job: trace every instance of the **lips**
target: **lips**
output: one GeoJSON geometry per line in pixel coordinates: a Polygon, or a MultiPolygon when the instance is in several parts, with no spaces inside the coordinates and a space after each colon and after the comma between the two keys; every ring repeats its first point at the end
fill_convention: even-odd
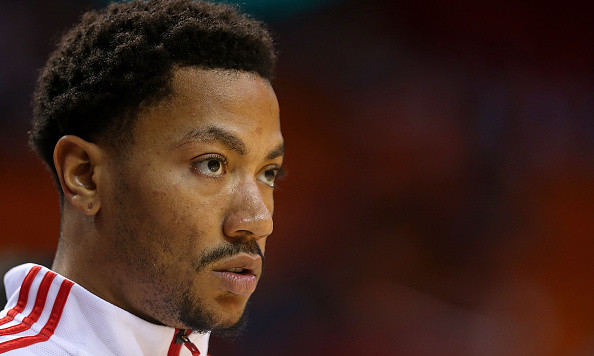
{"type": "Polygon", "coordinates": [[[222,289],[228,292],[239,295],[249,295],[255,291],[260,273],[262,268],[262,261],[261,257],[242,253],[220,263],[216,265],[212,272],[218,279],[222,289]]]}

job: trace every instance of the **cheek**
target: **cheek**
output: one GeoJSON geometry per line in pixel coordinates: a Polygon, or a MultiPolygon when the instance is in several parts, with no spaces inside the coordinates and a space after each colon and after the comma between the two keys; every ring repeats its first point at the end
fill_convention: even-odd
{"type": "Polygon", "coordinates": [[[186,195],[182,194],[178,191],[173,190],[168,192],[158,191],[152,192],[151,196],[147,197],[147,210],[148,214],[144,218],[148,224],[154,226],[159,225],[167,230],[171,231],[170,239],[180,240],[187,239],[188,235],[196,237],[206,235],[216,228],[216,213],[207,201],[188,198],[186,195]]]}
{"type": "Polygon", "coordinates": [[[211,245],[222,236],[222,223],[224,216],[224,190],[216,190],[207,182],[197,182],[190,172],[184,172],[176,168],[157,170],[155,165],[147,165],[142,175],[137,175],[132,179],[127,179],[119,184],[119,194],[114,198],[119,199],[124,211],[119,212],[128,219],[127,223],[133,226],[141,239],[148,243],[154,244],[165,252],[176,254],[183,252],[195,255],[201,250],[211,245]]]}
{"type": "Polygon", "coordinates": [[[222,230],[219,206],[217,204],[217,200],[213,197],[202,197],[196,192],[185,189],[179,185],[172,185],[168,190],[160,189],[152,189],[145,198],[145,205],[149,211],[144,217],[146,224],[153,229],[158,230],[163,243],[174,245],[178,249],[172,248],[187,254],[195,255],[206,246],[213,243],[222,230]]]}

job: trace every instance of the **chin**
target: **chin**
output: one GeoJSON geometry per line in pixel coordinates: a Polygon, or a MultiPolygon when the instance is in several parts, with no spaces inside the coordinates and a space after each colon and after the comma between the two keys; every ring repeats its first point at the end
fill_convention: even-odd
{"type": "Polygon", "coordinates": [[[246,307],[247,299],[243,299],[243,300],[232,303],[216,303],[218,304],[213,310],[212,314],[217,316],[217,318],[219,321],[215,327],[215,329],[222,328],[233,328],[234,326],[242,321],[242,319],[246,313],[246,307]]]}
{"type": "Polygon", "coordinates": [[[189,329],[200,332],[213,331],[218,331],[224,334],[228,331],[232,334],[236,334],[244,327],[246,319],[246,310],[247,298],[239,299],[226,297],[221,300],[216,300],[210,305],[202,301],[191,302],[186,299],[182,305],[180,313],[180,321],[189,329]]]}
{"type": "Polygon", "coordinates": [[[247,312],[242,312],[236,319],[232,320],[228,320],[224,323],[212,329],[211,330],[213,334],[221,338],[231,339],[231,340],[236,338],[242,334],[246,327],[248,322],[247,316],[247,312]]]}

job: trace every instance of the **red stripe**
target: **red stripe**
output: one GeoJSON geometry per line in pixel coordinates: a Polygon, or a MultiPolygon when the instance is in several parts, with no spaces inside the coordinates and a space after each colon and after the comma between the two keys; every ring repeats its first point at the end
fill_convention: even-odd
{"type": "Polygon", "coordinates": [[[50,287],[53,280],[56,275],[56,273],[49,271],[45,275],[42,281],[38,290],[37,296],[34,307],[27,317],[24,318],[21,323],[4,329],[0,329],[0,335],[9,335],[24,331],[30,328],[39,318],[44,308],[48,293],[50,287]]]}
{"type": "Polygon", "coordinates": [[[52,336],[59,322],[70,291],[73,285],[73,282],[67,280],[63,280],[60,287],[49,318],[45,325],[37,335],[22,337],[0,343],[0,353],[1,353],[31,345],[35,343],[46,341],[52,336]]]}
{"type": "Polygon", "coordinates": [[[191,342],[185,342],[184,344],[190,351],[193,356],[200,356],[201,353],[200,352],[196,346],[191,342]]]}
{"type": "Polygon", "coordinates": [[[0,325],[1,325],[13,320],[15,316],[23,310],[27,304],[30,288],[35,277],[38,272],[41,268],[40,266],[34,266],[28,273],[23,282],[20,289],[19,294],[19,298],[16,306],[9,310],[6,316],[0,319],[0,325]]]}
{"type": "Polygon", "coordinates": [[[175,343],[177,335],[179,332],[181,330],[176,328],[174,333],[173,338],[171,342],[170,347],[168,351],[167,356],[179,356],[179,355],[181,348],[181,344],[177,344],[175,343]]]}
{"type": "MultiPolygon", "coordinates": [[[[176,344],[178,334],[180,333],[180,329],[176,328],[168,351],[167,356],[179,356],[181,350],[182,344],[176,344]]],[[[201,354],[197,347],[187,338],[185,339],[189,341],[182,342],[190,351],[192,356],[200,356],[201,354]]],[[[189,334],[193,331],[187,329],[187,334],[189,334]]]]}

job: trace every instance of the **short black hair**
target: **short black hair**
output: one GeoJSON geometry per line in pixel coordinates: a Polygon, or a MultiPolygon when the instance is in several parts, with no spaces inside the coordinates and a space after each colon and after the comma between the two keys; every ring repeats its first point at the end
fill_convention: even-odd
{"type": "Polygon", "coordinates": [[[53,152],[58,139],[70,133],[92,142],[104,142],[116,148],[131,141],[135,115],[140,107],[165,97],[171,90],[172,70],[177,67],[192,66],[209,69],[235,70],[255,73],[271,82],[276,58],[272,37],[263,23],[237,11],[234,6],[191,0],[136,0],[111,4],[105,9],[84,14],[80,23],[65,33],[47,62],[38,80],[33,100],[33,126],[29,136],[29,142],[54,174],[61,196],[62,192],[53,162],[53,152]]]}

